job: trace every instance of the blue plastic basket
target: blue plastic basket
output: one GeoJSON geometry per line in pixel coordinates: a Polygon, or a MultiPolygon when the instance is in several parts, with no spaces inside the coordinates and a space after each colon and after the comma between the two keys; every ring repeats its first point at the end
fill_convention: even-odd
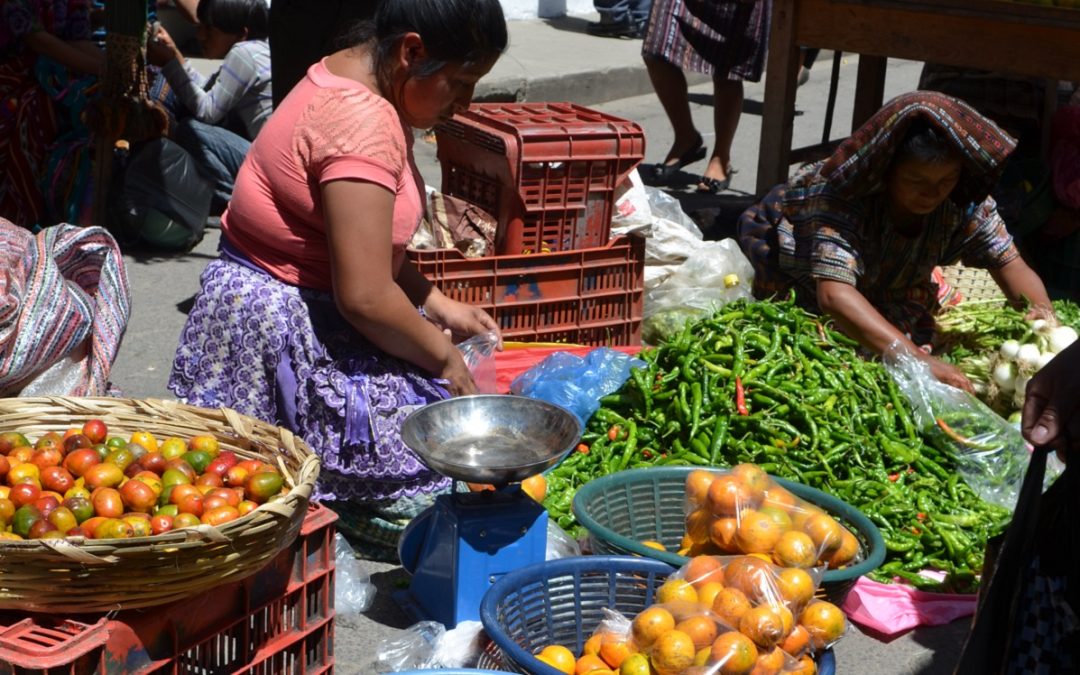
{"type": "Polygon", "coordinates": [[[414,670],[397,673],[397,675],[505,675],[505,671],[499,671],[472,669],[430,669],[426,670],[414,670]]]}
{"type": "MultiPolygon", "coordinates": [[[[603,620],[603,608],[613,609],[631,617],[652,604],[655,591],[675,569],[666,563],[647,558],[624,556],[582,556],[562,559],[528,566],[504,575],[485,594],[480,611],[483,628],[502,654],[503,667],[531,675],[563,675],[531,655],[544,646],[554,644],[566,646],[577,655],[581,653],[587,640],[603,620]]],[[[835,662],[831,651],[827,651],[818,659],[818,672],[822,675],[835,675],[835,662]]]]}
{"type": "MultiPolygon", "coordinates": [[[[685,485],[687,474],[700,467],[663,466],[617,472],[591,480],[578,490],[573,500],[573,511],[577,520],[590,532],[595,552],[605,554],[633,554],[656,559],[678,567],[688,564],[690,558],[671,552],[679,546],[685,530],[685,485]],[[643,545],[643,540],[655,540],[664,545],[666,550],[662,551],[643,545]]],[[[874,570],[883,563],[886,551],[883,538],[878,528],[859,510],[822,491],[775,477],[771,478],[798,497],[823,508],[851,530],[859,541],[860,551],[854,563],[842,569],[825,571],[820,590],[828,600],[840,605],[859,577],[874,570]]]]}

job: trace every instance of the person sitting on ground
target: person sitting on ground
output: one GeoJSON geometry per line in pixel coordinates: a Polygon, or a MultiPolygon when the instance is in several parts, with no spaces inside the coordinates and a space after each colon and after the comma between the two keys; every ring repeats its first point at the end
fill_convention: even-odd
{"type": "Polygon", "coordinates": [[[842,330],[877,354],[897,341],[927,360],[937,379],[971,391],[971,382],[956,368],[915,347],[933,343],[935,313],[939,309],[937,285],[931,280],[933,267],[962,261],[967,266],[987,269],[1010,301],[1017,305],[1028,303],[1033,314],[1054,315],[1044,284],[1020,256],[989,194],[1016,142],[965,103],[936,92],[917,91],[897,96],[866,122],[827,159],[799,170],[787,183],[779,185],[738,219],[738,242],[755,267],[754,295],[760,299],[794,292],[798,302],[831,316],[842,330]]]}
{"type": "Polygon", "coordinates": [[[345,48],[315,63],[272,115],[241,168],[234,196],[222,218],[221,257],[208,265],[179,342],[169,382],[170,390],[190,403],[205,407],[225,406],[295,431],[318,453],[323,462],[314,498],[339,512],[339,525],[366,557],[395,561],[397,540],[406,523],[433,502],[433,494],[449,487],[449,481],[426,467],[403,443],[399,431],[411,408],[477,390],[463,358],[451,340],[499,330],[493,319],[480,309],[447,298],[407,258],[405,248],[424,215],[424,187],[413,158],[413,128],[428,129],[469,106],[477,81],[489,71],[508,44],[505,20],[498,0],[383,0],[373,21],[358,25],[345,48]]]}
{"type": "Polygon", "coordinates": [[[251,144],[269,117],[272,109],[271,70],[269,46],[267,40],[269,19],[266,0],[200,0],[197,10],[198,24],[197,35],[204,58],[224,59],[221,68],[208,79],[199,74],[184,58],[166,31],[160,27],[148,45],[148,59],[155,65],[161,66],[163,74],[186,110],[172,135],[173,139],[195,158],[201,174],[214,183],[214,201],[211,213],[220,214],[232,195],[237,174],[251,144]]]}

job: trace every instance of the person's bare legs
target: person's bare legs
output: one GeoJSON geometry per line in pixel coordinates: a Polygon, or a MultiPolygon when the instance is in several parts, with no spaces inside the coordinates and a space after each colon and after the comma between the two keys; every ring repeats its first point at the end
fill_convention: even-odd
{"type": "MultiPolygon", "coordinates": [[[[743,82],[738,80],[714,79],[714,127],[716,138],[712,154],[703,176],[719,181],[728,180],[731,167],[731,148],[741,115],[744,93],[743,82]]],[[[708,186],[703,183],[698,187],[707,190],[708,186]]]]}
{"type": "Polygon", "coordinates": [[[669,63],[655,58],[645,57],[645,61],[652,85],[674,131],[674,142],[664,160],[664,165],[676,165],[680,157],[692,151],[700,145],[701,137],[694,125],[690,110],[687,79],[681,69],[669,63]]]}

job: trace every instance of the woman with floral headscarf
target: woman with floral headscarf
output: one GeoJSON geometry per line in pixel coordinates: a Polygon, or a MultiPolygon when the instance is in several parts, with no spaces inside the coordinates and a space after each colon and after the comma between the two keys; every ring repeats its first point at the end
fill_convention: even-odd
{"type": "MultiPolygon", "coordinates": [[[[1016,142],[990,121],[959,100],[934,92],[918,91],[901,95],[889,102],[824,161],[805,167],[741,216],[738,227],[739,243],[755,267],[754,295],[760,298],[793,292],[802,304],[831,316],[841,329],[878,354],[897,341],[914,353],[923,354],[916,346],[932,343],[939,291],[932,279],[932,268],[961,261],[967,266],[987,269],[1009,300],[1015,304],[1027,303],[1034,314],[1053,315],[1046,289],[1031,268],[1022,260],[989,194],[1016,142]]],[[[936,378],[971,391],[971,382],[955,367],[924,354],[936,378]]]]}

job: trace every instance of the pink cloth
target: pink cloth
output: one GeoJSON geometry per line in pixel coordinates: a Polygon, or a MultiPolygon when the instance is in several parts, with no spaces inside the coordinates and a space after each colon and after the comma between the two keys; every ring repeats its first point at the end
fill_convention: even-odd
{"type": "Polygon", "coordinates": [[[872,629],[885,635],[894,635],[922,625],[934,626],[947,624],[961,617],[973,615],[976,609],[977,595],[948,594],[925,592],[904,584],[882,584],[861,576],[847,596],[842,608],[849,618],[862,626],[872,629]]]}
{"type": "MultiPolygon", "coordinates": [[[[330,73],[324,60],[311,66],[305,78],[290,92],[261,130],[240,170],[230,205],[222,218],[222,230],[238,249],[277,279],[293,285],[323,290],[331,290],[330,259],[319,186],[334,180],[360,180],[375,183],[394,193],[393,252],[395,277],[404,259],[406,244],[415,232],[424,213],[422,183],[412,157],[412,134],[390,103],[358,82],[330,73]]],[[[357,204],[357,217],[364,217],[364,206],[357,204]]]]}

